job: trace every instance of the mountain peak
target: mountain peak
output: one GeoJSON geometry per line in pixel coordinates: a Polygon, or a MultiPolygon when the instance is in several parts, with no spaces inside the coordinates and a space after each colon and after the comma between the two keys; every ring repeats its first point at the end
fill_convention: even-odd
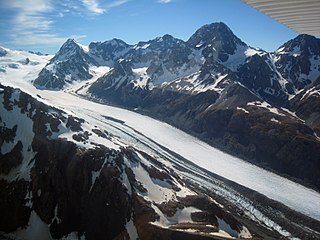
{"type": "Polygon", "coordinates": [[[0,46],[0,57],[2,57],[6,55],[7,54],[7,50],[0,46]]]}
{"type": "Polygon", "coordinates": [[[168,34],[166,34],[161,37],[161,38],[166,41],[175,39],[172,35],[168,34]]]}
{"type": "Polygon", "coordinates": [[[99,49],[106,48],[113,48],[111,49],[127,47],[130,46],[125,42],[122,40],[117,38],[113,38],[113,39],[102,42],[92,42],[89,44],[89,48],[91,51],[96,48],[99,50],[99,49]]]}
{"type": "Polygon", "coordinates": [[[75,43],[76,45],[76,42],[74,38],[71,38],[67,39],[68,40],[64,43],[73,43],[71,44],[75,43]]]}
{"type": "Polygon", "coordinates": [[[65,57],[69,57],[77,52],[82,50],[82,48],[78,45],[74,39],[68,39],[61,47],[58,52],[56,56],[61,57],[63,56],[65,59],[65,57]]]}
{"type": "Polygon", "coordinates": [[[70,38],[61,46],[61,47],[59,51],[64,49],[68,49],[66,50],[70,49],[80,47],[74,39],[70,38]]]}
{"type": "Polygon", "coordinates": [[[157,37],[149,42],[166,42],[170,43],[171,42],[176,42],[180,40],[176,38],[169,34],[166,34],[160,37],[157,37]]]}
{"type": "Polygon", "coordinates": [[[110,45],[114,46],[127,46],[128,44],[122,40],[117,38],[114,38],[110,40],[104,43],[112,44],[110,45]]]}
{"type": "Polygon", "coordinates": [[[202,27],[204,29],[209,29],[217,31],[223,31],[232,32],[231,30],[225,23],[221,22],[214,22],[216,23],[207,24],[202,27]]]}
{"type": "Polygon", "coordinates": [[[231,43],[234,45],[247,45],[244,43],[237,37],[234,34],[231,30],[225,23],[221,22],[217,22],[217,23],[206,24],[200,28],[192,35],[188,41],[188,43],[195,47],[200,45],[200,43],[204,43],[207,45],[211,44],[215,42],[219,42],[223,45],[225,43],[231,43]]]}
{"type": "Polygon", "coordinates": [[[158,37],[155,38],[146,42],[142,41],[135,45],[136,50],[137,49],[142,48],[147,48],[153,50],[163,50],[167,48],[171,48],[177,45],[178,44],[184,43],[183,41],[168,34],[165,34],[165,35],[158,37]]]}
{"type": "Polygon", "coordinates": [[[301,34],[296,37],[295,38],[290,40],[284,44],[276,51],[277,53],[284,52],[299,52],[302,54],[308,54],[306,55],[313,54],[320,55],[320,40],[313,36],[305,34],[301,34]]]}

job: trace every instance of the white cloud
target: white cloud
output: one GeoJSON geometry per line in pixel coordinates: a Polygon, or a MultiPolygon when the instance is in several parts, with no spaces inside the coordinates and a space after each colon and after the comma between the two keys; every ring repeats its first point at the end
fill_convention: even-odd
{"type": "Polygon", "coordinates": [[[21,45],[26,45],[47,44],[45,45],[59,44],[66,39],[53,34],[49,33],[54,21],[47,15],[54,11],[54,6],[51,0],[11,0],[4,3],[5,7],[16,11],[16,14],[12,20],[12,28],[10,36],[11,42],[12,44],[21,45]]]}
{"type": "Polygon", "coordinates": [[[109,11],[126,3],[131,0],[114,0],[102,3],[102,0],[0,0],[0,7],[11,10],[15,13],[10,16],[8,30],[6,43],[10,45],[22,46],[33,45],[47,45],[54,46],[61,45],[69,36],[62,36],[58,34],[54,28],[55,21],[63,21],[62,19],[68,14],[75,14],[81,17],[85,17],[87,16],[91,17],[107,13],[109,11]]]}
{"type": "Polygon", "coordinates": [[[116,0],[112,2],[105,7],[109,10],[112,8],[114,8],[122,5],[128,2],[130,0],[116,0]]]}
{"type": "Polygon", "coordinates": [[[4,6],[10,8],[14,8],[18,9],[23,10],[27,13],[35,13],[48,12],[52,10],[53,8],[52,1],[50,0],[12,0],[10,1],[6,1],[4,2],[4,6]]]}
{"type": "Polygon", "coordinates": [[[10,43],[13,44],[21,46],[40,45],[44,45],[53,46],[60,45],[66,41],[68,39],[65,37],[60,37],[54,34],[43,33],[33,34],[35,33],[22,32],[24,33],[16,34],[12,34],[12,39],[10,43]]]}
{"type": "Polygon", "coordinates": [[[95,0],[81,0],[85,7],[92,13],[98,15],[103,14],[105,11],[106,10],[100,7],[98,2],[95,0]]]}
{"type": "Polygon", "coordinates": [[[164,4],[172,2],[174,0],[158,0],[159,3],[163,3],[164,4]]]}
{"type": "MultiPolygon", "coordinates": [[[[81,0],[82,4],[86,8],[86,12],[82,10],[77,7],[79,9],[77,9],[78,13],[82,15],[83,16],[87,16],[85,15],[92,17],[92,15],[99,15],[104,14],[108,12],[112,9],[120,6],[130,1],[131,0],[115,0],[111,1],[108,3],[99,4],[98,0],[81,0]],[[89,10],[89,14],[87,11],[87,10],[89,10]]],[[[74,4],[72,8],[75,10],[76,8],[75,8],[74,4]]]]}

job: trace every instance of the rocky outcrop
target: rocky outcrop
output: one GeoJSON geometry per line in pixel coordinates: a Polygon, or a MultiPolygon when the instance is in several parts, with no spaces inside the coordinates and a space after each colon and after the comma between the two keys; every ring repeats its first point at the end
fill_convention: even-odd
{"type": "Polygon", "coordinates": [[[0,57],[6,56],[7,54],[7,52],[4,48],[0,47],[0,57]]]}
{"type": "Polygon", "coordinates": [[[44,89],[57,90],[62,89],[65,85],[74,81],[85,80],[89,79],[93,77],[89,71],[89,66],[93,64],[97,65],[96,61],[87,54],[82,47],[77,44],[73,39],[68,39],[62,46],[58,52],[50,61],[41,71],[38,77],[34,80],[34,84],[37,88],[44,89]]]}
{"type": "Polygon", "coordinates": [[[274,54],[275,60],[275,64],[279,72],[284,78],[289,80],[298,90],[303,88],[313,82],[319,77],[320,65],[320,40],[311,35],[302,34],[291,40],[282,45],[274,54]]]}
{"type": "Polygon", "coordinates": [[[287,82],[285,86],[280,85],[281,80],[281,76],[272,68],[272,63],[269,55],[267,54],[262,55],[256,54],[247,59],[245,64],[240,67],[237,74],[238,74],[241,83],[242,83],[249,89],[255,92],[264,99],[266,99],[270,102],[276,105],[285,105],[288,99],[288,92],[292,91],[293,85],[287,82]]]}
{"type": "Polygon", "coordinates": [[[295,97],[291,99],[290,104],[290,105],[292,109],[300,118],[304,120],[307,125],[314,129],[315,132],[317,136],[320,136],[320,76],[314,83],[307,87],[306,87],[301,91],[295,97]]]}
{"type": "Polygon", "coordinates": [[[202,55],[206,58],[211,58],[215,60],[223,63],[227,62],[230,55],[234,55],[239,47],[247,47],[247,45],[238,38],[233,33],[227,25],[221,22],[215,23],[205,25],[199,29],[191,36],[187,42],[189,44],[194,48],[201,50],[202,55]]]}
{"type": "Polygon", "coordinates": [[[124,56],[126,52],[130,50],[132,46],[129,45],[123,41],[119,39],[111,39],[113,40],[102,42],[93,42],[89,44],[89,50],[88,54],[100,65],[113,66],[115,62],[115,61],[124,56]]]}
{"type": "Polygon", "coordinates": [[[0,162],[1,166],[0,181],[0,237],[6,238],[12,236],[16,238],[30,239],[39,236],[50,239],[70,238],[101,239],[131,239],[137,237],[141,239],[210,239],[210,234],[218,232],[220,228],[217,219],[221,219],[229,225],[236,236],[240,235],[243,225],[237,219],[222,208],[205,195],[190,197],[174,197],[180,192],[188,187],[182,178],[170,168],[154,157],[132,147],[121,147],[117,150],[108,148],[100,144],[93,144],[89,147],[81,147],[86,142],[93,141],[88,139],[94,133],[103,138],[110,138],[109,133],[96,129],[91,132],[84,129],[84,121],[76,116],[71,116],[62,111],[46,105],[19,90],[1,86],[3,91],[0,95],[2,101],[0,106],[1,116],[0,126],[3,133],[0,139],[1,155],[0,162]],[[160,218],[166,214],[171,215],[167,209],[177,212],[188,207],[195,208],[204,213],[192,214],[192,225],[170,223],[167,227],[161,225],[160,218]],[[150,187],[158,187],[172,196],[169,202],[166,195],[163,201],[153,200],[150,187]],[[59,134],[69,131],[74,136],[87,136],[87,138],[72,139],[58,138],[59,134]],[[31,120],[32,126],[22,125],[21,119],[27,122],[31,120]],[[186,232],[187,227],[197,230],[193,233],[186,232]],[[22,131],[28,131],[32,131],[26,135],[21,135],[22,131]],[[206,224],[213,224],[209,228],[206,224]],[[14,121],[9,123],[8,118],[14,121]]]}

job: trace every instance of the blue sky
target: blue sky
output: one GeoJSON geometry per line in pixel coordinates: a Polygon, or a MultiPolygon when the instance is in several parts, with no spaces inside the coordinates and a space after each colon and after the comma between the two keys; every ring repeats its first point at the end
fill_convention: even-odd
{"type": "Polygon", "coordinates": [[[119,38],[130,44],[134,44],[140,41],[146,41],[168,33],[175,37],[186,40],[199,28],[205,24],[216,22],[225,22],[237,36],[250,46],[262,48],[268,51],[273,51],[286,41],[297,36],[297,33],[256,10],[246,5],[239,0],[108,0],[0,0],[0,46],[16,49],[23,49],[48,53],[55,53],[67,38],[74,38],[79,42],[86,45],[93,41],[102,41],[119,38]]]}

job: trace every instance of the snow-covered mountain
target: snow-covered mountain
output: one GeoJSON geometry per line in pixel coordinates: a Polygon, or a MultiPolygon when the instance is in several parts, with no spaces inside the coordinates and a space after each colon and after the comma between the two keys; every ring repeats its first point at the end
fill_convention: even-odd
{"type": "Polygon", "coordinates": [[[89,70],[89,65],[97,65],[93,58],[88,55],[85,50],[72,39],[68,39],[62,46],[58,52],[42,70],[39,75],[34,81],[34,85],[39,88],[43,89],[58,90],[62,88],[67,84],[69,84],[75,81],[83,80],[87,80],[93,77],[89,70]]]}
{"type": "Polygon", "coordinates": [[[294,39],[290,40],[281,46],[273,55],[276,67],[280,74],[291,83],[292,83],[297,91],[312,83],[319,78],[320,66],[320,40],[310,35],[302,34],[294,39]]]}
{"type": "Polygon", "coordinates": [[[111,39],[113,40],[102,42],[91,42],[88,48],[88,53],[98,64],[102,66],[104,65],[109,66],[113,66],[115,61],[123,57],[132,47],[123,41],[119,39],[111,39]]]}
{"type": "MultiPolygon", "coordinates": [[[[319,187],[320,182],[317,152],[320,148],[318,136],[318,115],[315,107],[309,108],[307,116],[303,114],[305,108],[297,110],[299,101],[297,96],[302,95],[300,83],[317,85],[316,79],[320,77],[319,68],[320,64],[319,39],[305,35],[301,35],[287,42],[274,53],[270,53],[252,48],[237,38],[224,23],[214,23],[201,27],[186,43],[167,35],[148,42],[140,43],[115,63],[111,71],[93,83],[84,95],[122,106],[140,109],[144,113],[166,121],[220,148],[241,156],[259,165],[270,167],[278,172],[292,176],[319,187]],[[176,59],[172,53],[176,51],[180,53],[176,59]],[[288,77],[287,72],[294,75],[288,77]],[[293,154],[291,148],[296,149],[293,154]]],[[[316,106],[317,102],[310,105],[316,106]]]]}
{"type": "Polygon", "coordinates": [[[213,23],[201,27],[186,42],[167,35],[133,45],[129,45],[119,39],[115,39],[101,43],[90,43],[88,50],[71,40],[64,44],[57,54],[41,72],[35,81],[36,87],[39,79],[43,79],[43,87],[50,83],[52,77],[59,80],[59,88],[66,88],[74,80],[66,81],[74,72],[74,67],[69,67],[69,61],[60,61],[71,58],[74,65],[86,72],[77,81],[87,81],[92,75],[92,67],[108,66],[108,71],[95,76],[94,81],[89,81],[78,91],[81,95],[110,103],[132,108],[166,121],[225,150],[241,156],[260,165],[270,167],[278,172],[303,180],[319,188],[320,180],[317,176],[319,170],[317,166],[318,158],[304,156],[308,152],[318,155],[315,149],[319,148],[317,112],[309,108],[307,116],[298,106],[302,105],[297,99],[305,92],[302,88],[316,87],[320,69],[319,39],[306,35],[300,35],[286,43],[272,54],[249,46],[242,41],[223,23],[213,23]],[[60,71],[50,72],[47,77],[41,78],[48,68],[57,69],[53,66],[66,66],[60,71]],[[291,134],[280,134],[277,138],[274,133],[269,134],[272,129],[282,132],[285,128],[291,134]],[[299,151],[288,158],[291,146],[299,151]],[[248,108],[257,108],[256,114],[248,114],[248,108]],[[305,164],[298,159],[307,159],[307,167],[296,167],[305,164]],[[64,53],[71,57],[65,58],[64,53]],[[292,146],[298,144],[299,148],[292,146]],[[292,136],[296,141],[291,141],[292,136]]]}
{"type": "Polygon", "coordinates": [[[93,43],[86,47],[69,39],[54,57],[0,48],[0,213],[0,239],[81,239],[223,239],[238,238],[261,239],[319,239],[320,193],[304,186],[311,186],[318,190],[320,185],[319,158],[320,154],[319,99],[318,47],[319,40],[309,36],[301,35],[285,44],[273,53],[255,49],[241,42],[224,23],[214,23],[202,27],[186,42],[168,35],[134,45],[129,45],[118,39],[93,43]],[[102,104],[106,102],[128,107],[135,111],[130,111],[102,104]],[[149,118],[146,114],[167,122],[185,131],[179,130],[165,123],[149,118]],[[286,77],[288,68],[301,78],[286,77]],[[246,161],[217,150],[212,145],[238,156],[246,161]],[[185,133],[186,132],[205,140],[207,144],[185,133]],[[274,170],[274,174],[255,165],[274,170]],[[309,71],[301,70],[305,65],[310,66],[309,71]]]}

